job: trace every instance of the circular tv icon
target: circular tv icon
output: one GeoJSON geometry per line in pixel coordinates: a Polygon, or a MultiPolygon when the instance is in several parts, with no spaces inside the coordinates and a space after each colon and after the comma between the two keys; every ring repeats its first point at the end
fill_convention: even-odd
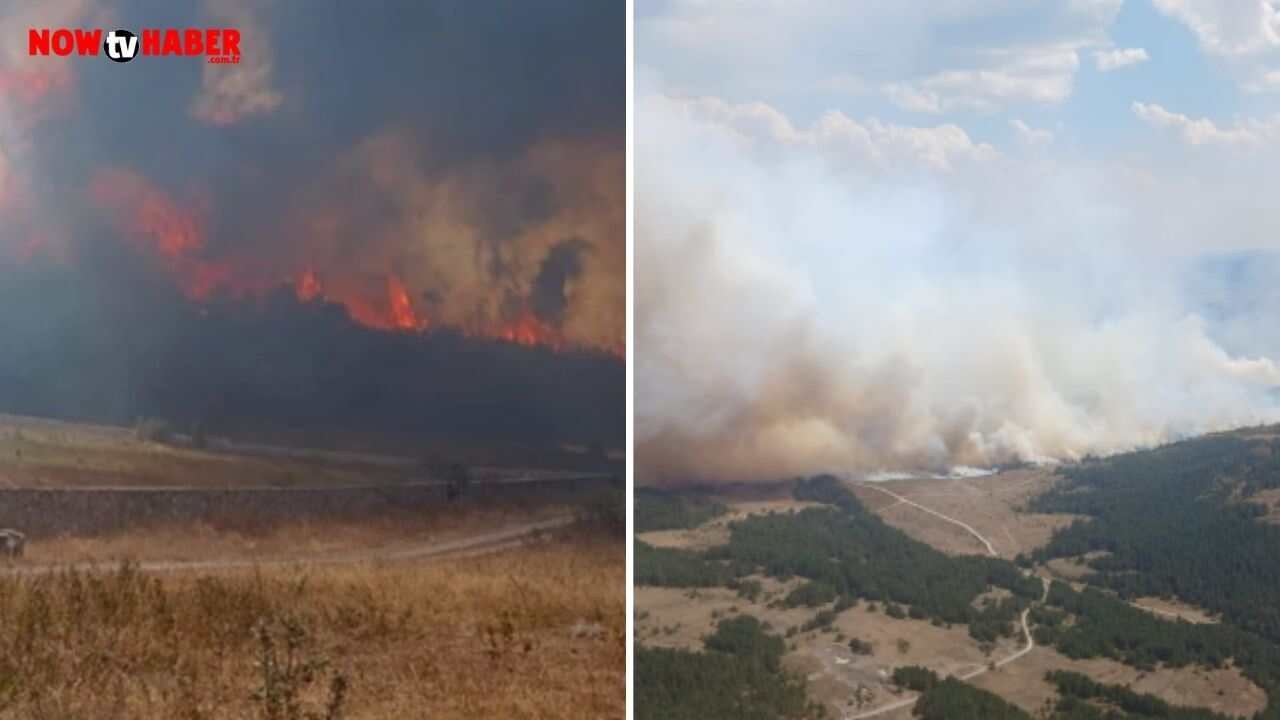
{"type": "Polygon", "coordinates": [[[104,52],[109,59],[121,63],[130,61],[138,54],[139,46],[138,36],[128,30],[118,29],[107,33],[103,46],[104,52]]]}

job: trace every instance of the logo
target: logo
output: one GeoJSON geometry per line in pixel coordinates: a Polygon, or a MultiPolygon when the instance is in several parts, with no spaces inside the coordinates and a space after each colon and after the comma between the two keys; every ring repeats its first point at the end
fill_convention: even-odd
{"type": "Polygon", "coordinates": [[[116,29],[105,33],[103,29],[30,28],[28,38],[29,55],[34,56],[96,56],[100,53],[113,62],[122,63],[128,62],[139,56],[197,56],[206,58],[207,63],[235,64],[240,62],[240,30],[233,28],[145,28],[136,34],[130,30],[116,29]]]}
{"type": "Polygon", "coordinates": [[[122,63],[132,60],[137,54],[139,41],[137,36],[130,31],[118,29],[108,32],[102,49],[111,60],[122,63]]]}

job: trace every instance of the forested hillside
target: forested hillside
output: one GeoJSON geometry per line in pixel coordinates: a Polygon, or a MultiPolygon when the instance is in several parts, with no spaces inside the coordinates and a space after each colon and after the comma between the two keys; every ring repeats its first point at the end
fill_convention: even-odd
{"type": "Polygon", "coordinates": [[[634,513],[635,532],[693,528],[727,512],[727,508],[721,503],[698,494],[672,492],[649,488],[637,488],[635,492],[634,513]]]}
{"type": "Polygon", "coordinates": [[[1117,597],[1091,589],[1081,593],[1055,582],[1047,603],[1057,610],[1033,610],[1037,639],[1073,657],[1108,656],[1141,668],[1195,664],[1218,666],[1230,659],[1269,694],[1269,704],[1263,718],[1280,717],[1280,527],[1258,521],[1264,509],[1250,500],[1261,490],[1280,487],[1280,443],[1264,434],[1235,433],[1202,437],[1156,449],[1085,462],[1062,470],[1065,481],[1029,504],[1032,511],[1076,513],[1088,518],[1058,532],[1047,546],[1034,553],[1028,561],[1100,553],[1088,561],[1092,571],[1083,581],[1114,592],[1117,597]],[[1163,621],[1128,605],[1125,600],[1148,595],[1175,597],[1221,615],[1221,624],[1196,625],[1163,621]]]}
{"type": "Polygon", "coordinates": [[[637,720],[803,720],[823,717],[822,709],[809,703],[806,698],[803,682],[781,668],[781,658],[785,650],[782,639],[767,632],[755,618],[744,615],[719,622],[715,632],[705,639],[705,650],[701,652],[637,647],[635,655],[635,707],[637,720]]]}
{"type": "Polygon", "coordinates": [[[1145,595],[1174,596],[1222,615],[1224,620],[1280,643],[1280,526],[1257,522],[1264,509],[1247,500],[1261,489],[1280,487],[1280,442],[1239,435],[1217,435],[1186,441],[1155,450],[1132,453],[1067,468],[1062,473],[1068,481],[1032,502],[1032,511],[1082,514],[1092,518],[1057,533],[1050,544],[1033,555],[1038,560],[1103,551],[1108,555],[1089,561],[1095,573],[1085,581],[1110,588],[1127,598],[1145,595]]]}
{"type": "Polygon", "coordinates": [[[835,477],[821,476],[798,483],[796,498],[831,503],[839,507],[808,508],[799,512],[758,515],[733,523],[728,544],[705,551],[672,550],[636,543],[635,576],[638,584],[680,587],[718,586],[757,572],[783,580],[798,577],[809,581],[786,599],[790,605],[818,606],[834,601],[846,608],[856,599],[902,605],[912,616],[947,623],[969,623],[982,641],[1016,633],[1013,621],[1028,601],[1039,597],[1042,585],[1006,560],[976,556],[948,556],[906,535],[866,509],[835,477]],[[1015,600],[980,610],[972,606],[974,599],[994,586],[1012,591],[1015,600]]]}

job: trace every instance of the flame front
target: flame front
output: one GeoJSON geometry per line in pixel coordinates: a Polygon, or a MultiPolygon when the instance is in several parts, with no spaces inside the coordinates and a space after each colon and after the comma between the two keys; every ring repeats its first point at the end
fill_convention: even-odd
{"type": "Polygon", "coordinates": [[[389,276],[387,282],[388,294],[393,328],[404,330],[421,330],[427,327],[426,321],[419,318],[413,306],[401,280],[394,276],[389,276]]]}
{"type": "MultiPolygon", "coordinates": [[[[393,271],[374,273],[354,268],[341,273],[326,267],[323,277],[314,265],[290,268],[284,273],[271,273],[261,258],[249,263],[233,256],[210,259],[208,218],[212,216],[207,198],[197,191],[180,200],[132,170],[113,168],[99,171],[89,183],[89,196],[133,249],[167,274],[189,300],[203,302],[219,296],[242,298],[260,297],[284,283],[302,303],[334,303],[342,306],[352,321],[373,329],[402,332],[423,332],[431,329],[427,296],[412,293],[401,274],[393,271]],[[266,279],[285,277],[283,282],[266,279]]],[[[578,346],[566,340],[562,331],[538,316],[523,302],[517,311],[496,322],[452,326],[465,335],[560,350],[578,346]]],[[[622,351],[615,347],[596,348],[620,356],[622,351]]]]}

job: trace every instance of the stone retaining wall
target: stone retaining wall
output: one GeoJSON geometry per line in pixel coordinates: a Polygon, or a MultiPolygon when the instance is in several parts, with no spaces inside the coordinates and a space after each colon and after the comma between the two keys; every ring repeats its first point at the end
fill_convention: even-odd
{"type": "MultiPolygon", "coordinates": [[[[297,519],[346,518],[352,519],[447,506],[446,485],[437,482],[395,485],[289,488],[120,488],[0,489],[0,527],[18,528],[32,537],[45,537],[62,534],[103,534],[143,526],[205,522],[218,526],[257,529],[297,519]]],[[[553,502],[618,482],[608,478],[576,476],[516,482],[477,483],[468,488],[459,504],[478,504],[488,502],[553,502]]]]}

